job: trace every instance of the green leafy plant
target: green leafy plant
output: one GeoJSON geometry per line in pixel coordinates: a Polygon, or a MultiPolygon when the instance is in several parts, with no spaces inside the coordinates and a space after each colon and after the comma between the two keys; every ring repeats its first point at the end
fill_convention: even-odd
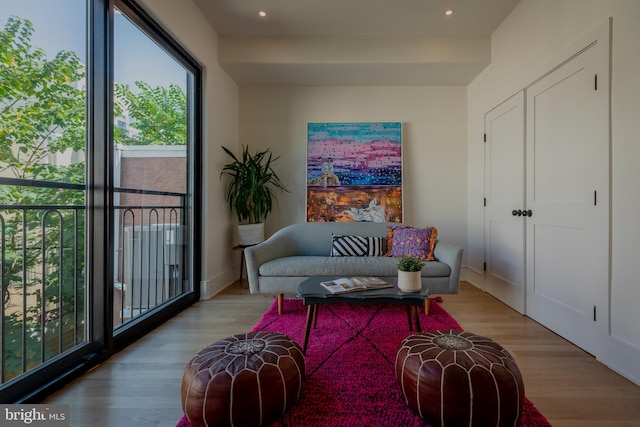
{"type": "Polygon", "coordinates": [[[419,258],[415,256],[405,255],[399,259],[397,266],[398,270],[403,271],[413,272],[420,271],[424,266],[426,263],[419,258]]]}
{"type": "Polygon", "coordinates": [[[167,87],[153,87],[142,81],[135,81],[136,91],[132,91],[127,85],[115,83],[115,114],[119,115],[127,111],[133,120],[130,127],[138,132],[125,131],[114,126],[114,141],[126,145],[161,145],[184,146],[187,142],[187,95],[177,84],[171,84],[167,87]]]}
{"type": "Polygon", "coordinates": [[[235,210],[240,224],[254,224],[263,222],[267,215],[272,209],[272,204],[275,199],[274,190],[277,189],[288,192],[272,168],[279,157],[273,158],[270,149],[250,154],[248,146],[243,146],[242,157],[238,158],[227,148],[223,146],[223,150],[231,157],[233,161],[225,165],[219,177],[226,175],[232,177],[226,189],[226,199],[231,210],[235,210]]]}
{"type": "MultiPolygon", "coordinates": [[[[68,150],[77,151],[84,149],[85,139],[85,92],[77,87],[84,76],[84,67],[76,53],[62,50],[52,59],[48,59],[45,51],[30,44],[35,29],[31,22],[23,18],[9,17],[0,35],[0,176],[25,179],[62,180],[66,182],[78,182],[77,177],[67,176],[65,167],[52,164],[49,160],[51,154],[63,153],[68,150]]],[[[78,181],[83,182],[84,175],[78,181]]]]}

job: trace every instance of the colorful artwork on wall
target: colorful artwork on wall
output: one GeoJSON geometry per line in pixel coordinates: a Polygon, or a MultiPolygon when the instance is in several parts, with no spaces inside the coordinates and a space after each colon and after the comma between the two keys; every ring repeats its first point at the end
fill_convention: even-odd
{"type": "Polygon", "coordinates": [[[398,122],[359,122],[355,123],[308,123],[307,170],[307,221],[341,221],[402,222],[402,124],[398,122]]]}

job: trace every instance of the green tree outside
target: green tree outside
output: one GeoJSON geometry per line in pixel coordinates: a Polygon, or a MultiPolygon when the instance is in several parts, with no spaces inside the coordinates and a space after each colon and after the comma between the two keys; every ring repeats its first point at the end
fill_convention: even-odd
{"type": "Polygon", "coordinates": [[[126,133],[116,127],[114,131],[114,142],[126,145],[186,145],[187,125],[187,103],[186,94],[178,85],[170,84],[168,88],[159,86],[154,88],[142,81],[135,81],[139,93],[134,93],[127,85],[115,83],[116,111],[117,115],[127,110],[134,121],[132,127],[138,131],[137,133],[126,133]]]}
{"type": "Polygon", "coordinates": [[[84,182],[84,173],[70,173],[69,168],[50,165],[46,158],[49,154],[62,153],[69,149],[75,151],[84,150],[85,138],[85,113],[84,90],[78,87],[84,78],[84,68],[75,52],[60,51],[53,60],[47,60],[44,50],[31,46],[31,38],[34,31],[32,24],[27,20],[10,16],[0,36],[0,172],[10,172],[15,178],[36,179],[80,183],[84,182]]]}
{"type": "MultiPolygon", "coordinates": [[[[2,289],[5,333],[1,338],[5,347],[5,382],[17,376],[84,340],[84,253],[85,191],[74,190],[0,185],[0,217],[5,245],[1,268],[8,284],[2,289]],[[61,329],[67,336],[62,346],[42,345],[52,337],[56,337],[61,329]],[[18,205],[56,206],[54,209],[16,209],[18,205]],[[20,301],[25,294],[39,302],[25,307],[20,301]],[[24,271],[36,272],[25,279],[24,271]],[[26,370],[22,365],[23,354],[27,361],[26,370]],[[20,307],[18,311],[10,311],[11,305],[20,307]]],[[[10,16],[0,33],[0,177],[82,184],[86,181],[84,160],[62,165],[49,161],[50,155],[75,153],[84,154],[86,137],[86,114],[85,67],[74,52],[62,51],[49,61],[44,51],[30,43],[35,29],[29,20],[10,16]]],[[[143,82],[136,82],[137,94],[125,85],[115,84],[115,115],[126,111],[133,120],[130,126],[138,131],[126,134],[115,127],[114,142],[126,145],[186,145],[186,94],[176,85],[153,88],[143,82]]]]}
{"type": "MultiPolygon", "coordinates": [[[[43,50],[32,46],[31,41],[34,29],[30,21],[11,16],[0,33],[0,176],[80,184],[84,183],[84,163],[58,166],[48,161],[49,155],[83,151],[85,142],[85,111],[84,90],[80,87],[84,77],[84,68],[75,52],[61,51],[50,61],[43,50]]],[[[6,280],[3,290],[3,302],[5,309],[3,343],[5,347],[5,381],[10,379],[71,347],[65,344],[60,348],[41,345],[63,328],[70,331],[72,345],[77,336],[83,337],[82,324],[77,330],[72,312],[75,306],[80,309],[79,318],[84,319],[84,300],[83,259],[76,260],[74,250],[75,229],[83,230],[84,210],[60,209],[55,212],[41,209],[24,210],[2,209],[3,231],[6,246],[2,267],[6,280]],[[23,298],[38,303],[25,305],[23,298]],[[22,366],[23,354],[26,359],[26,367],[22,366]]],[[[6,186],[0,187],[0,204],[7,206],[28,205],[84,206],[84,191],[60,190],[45,188],[6,186]]],[[[84,251],[83,237],[78,240],[80,253],[84,251]]]]}

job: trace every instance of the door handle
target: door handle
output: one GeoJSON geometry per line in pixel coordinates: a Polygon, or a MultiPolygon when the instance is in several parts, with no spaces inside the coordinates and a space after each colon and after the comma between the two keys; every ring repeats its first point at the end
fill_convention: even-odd
{"type": "Polygon", "coordinates": [[[523,215],[523,211],[518,209],[519,210],[513,210],[512,213],[513,216],[521,216],[523,215]]]}

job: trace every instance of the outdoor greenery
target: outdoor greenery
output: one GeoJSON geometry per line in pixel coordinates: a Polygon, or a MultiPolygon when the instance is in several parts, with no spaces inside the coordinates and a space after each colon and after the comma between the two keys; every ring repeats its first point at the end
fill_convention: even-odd
{"type": "MultiPolygon", "coordinates": [[[[0,35],[0,147],[0,172],[10,171],[16,178],[29,178],[70,182],[83,182],[84,174],[66,167],[58,167],[48,163],[48,156],[68,150],[79,151],[84,150],[85,138],[85,114],[84,91],[78,85],[84,78],[84,68],[75,52],[61,51],[52,60],[48,60],[44,51],[31,45],[31,39],[34,29],[28,20],[10,17],[0,35]]],[[[18,199],[23,199],[24,194],[17,194],[18,199]]]]}
{"type": "Polygon", "coordinates": [[[272,211],[272,206],[275,199],[274,190],[277,189],[288,192],[272,168],[280,156],[273,158],[270,149],[250,154],[248,146],[242,148],[242,158],[238,158],[227,148],[223,146],[223,150],[231,157],[233,161],[225,165],[220,176],[226,175],[231,177],[226,190],[226,199],[231,210],[235,210],[240,224],[256,224],[264,221],[268,213],[272,211]]]}
{"type": "Polygon", "coordinates": [[[187,125],[187,101],[185,92],[178,85],[172,84],[167,88],[161,86],[153,88],[145,82],[136,81],[137,93],[133,92],[127,85],[115,83],[116,107],[116,115],[127,111],[133,120],[131,125],[137,132],[124,132],[118,128],[114,128],[114,136],[115,142],[127,145],[186,145],[187,125]]]}
{"type": "Polygon", "coordinates": [[[415,256],[405,255],[399,259],[397,266],[398,270],[412,272],[421,271],[425,264],[420,258],[415,256]]]}
{"type": "MultiPolygon", "coordinates": [[[[85,295],[84,261],[85,189],[67,189],[0,184],[0,221],[3,247],[1,268],[6,284],[2,289],[2,302],[4,306],[3,333],[5,382],[74,346],[75,340],[84,341],[85,295]],[[56,341],[60,330],[65,335],[62,346],[56,341]],[[26,368],[22,366],[23,355],[26,359],[26,368]]],[[[85,184],[86,104],[85,67],[75,52],[61,51],[51,60],[42,49],[31,45],[34,28],[30,20],[11,16],[0,31],[0,177],[74,184],[85,184]],[[65,156],[69,161],[60,162],[52,161],[55,156],[65,156]]],[[[135,82],[136,92],[121,84],[115,84],[115,116],[124,113],[130,115],[130,132],[115,131],[114,142],[126,145],[186,145],[186,94],[176,85],[153,88],[143,82],[135,82]]]]}
{"type": "MultiPolygon", "coordinates": [[[[0,174],[5,177],[82,184],[84,180],[84,164],[58,166],[49,161],[50,156],[70,151],[79,152],[85,148],[85,114],[84,91],[79,87],[84,75],[84,68],[75,52],[62,51],[49,61],[44,51],[31,45],[34,28],[28,20],[11,16],[0,33],[0,150],[0,174]]],[[[43,209],[24,210],[5,208],[1,213],[5,243],[2,269],[7,285],[3,287],[5,360],[6,380],[22,373],[22,356],[26,356],[26,370],[53,356],[55,351],[45,345],[43,355],[41,343],[49,336],[56,336],[60,327],[71,331],[71,343],[77,333],[82,341],[83,331],[74,328],[74,307],[79,310],[79,319],[84,317],[83,259],[75,259],[78,253],[68,249],[77,246],[80,254],[84,253],[84,241],[82,237],[76,243],[75,228],[83,230],[84,210],[62,209],[55,211],[43,209]],[[38,302],[25,305],[23,299],[38,302]]],[[[5,206],[24,205],[84,206],[84,191],[79,191],[32,187],[0,186],[0,204],[5,206]]]]}

